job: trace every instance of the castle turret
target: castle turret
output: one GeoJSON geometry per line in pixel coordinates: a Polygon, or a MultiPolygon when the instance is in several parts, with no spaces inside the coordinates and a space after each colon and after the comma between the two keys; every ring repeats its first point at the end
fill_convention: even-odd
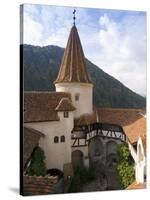
{"type": "Polygon", "coordinates": [[[87,70],[84,54],[82,48],[82,47],[77,29],[74,22],[73,26],[71,29],[66,49],[65,49],[64,53],[57,78],[55,81],[55,85],[57,93],[58,92],[67,92],[71,93],[73,104],[76,108],[75,113],[75,118],[79,117],[84,114],[91,114],[93,111],[93,85],[89,74],[87,70]]]}

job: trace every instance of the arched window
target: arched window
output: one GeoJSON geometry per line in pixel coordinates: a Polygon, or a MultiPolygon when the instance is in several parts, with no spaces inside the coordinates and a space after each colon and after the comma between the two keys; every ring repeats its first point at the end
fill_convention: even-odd
{"type": "Polygon", "coordinates": [[[61,136],[61,138],[60,138],[62,143],[66,142],[65,141],[65,136],[61,136]]]}
{"type": "Polygon", "coordinates": [[[54,143],[58,143],[59,142],[59,138],[60,137],[56,136],[54,138],[54,143]]]}

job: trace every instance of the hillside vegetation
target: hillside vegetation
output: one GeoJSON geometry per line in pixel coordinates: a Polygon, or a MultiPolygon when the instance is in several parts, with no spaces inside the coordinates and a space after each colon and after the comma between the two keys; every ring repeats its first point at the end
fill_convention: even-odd
{"type": "MultiPolygon", "coordinates": [[[[57,76],[60,65],[61,60],[64,50],[64,49],[57,46],[52,45],[43,47],[28,45],[23,45],[23,60],[24,82],[24,90],[28,91],[35,90],[39,91],[43,90],[47,90],[54,91],[55,87],[53,83],[57,76]]],[[[104,107],[139,108],[145,107],[146,103],[146,99],[143,97],[137,94],[125,86],[120,82],[116,79],[110,75],[106,73],[87,59],[86,58],[87,67],[92,78],[94,86],[94,102],[95,106],[104,107]]]]}

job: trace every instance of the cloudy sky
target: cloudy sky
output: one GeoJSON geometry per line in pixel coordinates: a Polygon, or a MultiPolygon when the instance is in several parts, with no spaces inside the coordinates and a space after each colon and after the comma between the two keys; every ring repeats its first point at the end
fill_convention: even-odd
{"type": "MultiPolygon", "coordinates": [[[[89,60],[111,75],[115,77],[125,85],[137,93],[142,95],[146,95],[146,13],[144,12],[111,10],[103,9],[98,9],[76,8],[76,23],[85,55],[89,60]]],[[[72,14],[73,8],[69,7],[60,7],[41,5],[26,5],[24,7],[24,43],[29,44],[42,46],[51,45],[56,45],[64,48],[66,45],[69,33],[72,26],[72,14]]]]}

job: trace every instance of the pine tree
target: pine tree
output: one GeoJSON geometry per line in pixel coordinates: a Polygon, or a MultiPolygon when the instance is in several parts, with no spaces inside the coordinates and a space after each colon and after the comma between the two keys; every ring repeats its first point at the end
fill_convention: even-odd
{"type": "Polygon", "coordinates": [[[45,159],[44,151],[38,146],[34,149],[32,156],[30,165],[28,169],[27,170],[27,174],[33,176],[31,175],[44,176],[46,175],[46,166],[44,161],[45,159]]]}

